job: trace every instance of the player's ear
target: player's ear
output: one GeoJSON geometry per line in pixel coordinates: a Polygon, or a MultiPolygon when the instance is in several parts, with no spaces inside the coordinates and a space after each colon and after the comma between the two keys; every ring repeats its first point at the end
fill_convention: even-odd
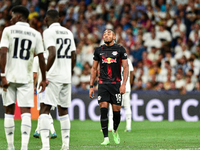
{"type": "Polygon", "coordinates": [[[113,34],[113,38],[115,41],[116,37],[115,33],[113,33],[113,34]]]}
{"type": "Polygon", "coordinates": [[[59,16],[58,18],[58,22],[61,22],[61,18],[59,16]]]}
{"type": "Polygon", "coordinates": [[[23,16],[20,14],[16,14],[16,18],[19,22],[19,20],[23,20],[23,16]]]}
{"type": "Polygon", "coordinates": [[[47,20],[48,20],[46,16],[44,19],[45,24],[46,23],[47,25],[47,20]]]}

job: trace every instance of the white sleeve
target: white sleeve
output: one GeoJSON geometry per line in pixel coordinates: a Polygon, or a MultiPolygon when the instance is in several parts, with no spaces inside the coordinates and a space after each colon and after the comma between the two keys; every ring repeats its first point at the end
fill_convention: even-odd
{"type": "Polygon", "coordinates": [[[35,50],[36,54],[43,53],[44,52],[44,48],[42,40],[42,37],[40,33],[38,32],[37,36],[36,39],[37,37],[36,49],[35,50]]]}
{"type": "Polygon", "coordinates": [[[33,66],[33,72],[38,73],[39,69],[38,71],[39,67],[39,61],[38,56],[36,56],[34,57],[33,66]]]}
{"type": "Polygon", "coordinates": [[[0,45],[2,46],[0,47],[5,47],[9,48],[9,35],[8,28],[5,28],[3,31],[0,45]]]}
{"type": "Polygon", "coordinates": [[[47,49],[51,46],[57,47],[56,46],[56,40],[53,38],[56,36],[53,36],[51,30],[47,29],[43,32],[43,37],[44,41],[45,49],[47,49]]]}

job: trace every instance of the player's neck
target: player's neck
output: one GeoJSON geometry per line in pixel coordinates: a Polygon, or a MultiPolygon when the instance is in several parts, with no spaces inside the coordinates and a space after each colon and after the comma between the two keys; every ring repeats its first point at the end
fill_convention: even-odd
{"type": "Polygon", "coordinates": [[[106,46],[110,46],[109,47],[114,45],[115,44],[113,40],[112,42],[109,43],[105,43],[106,46]]]}
{"type": "Polygon", "coordinates": [[[60,23],[58,22],[53,21],[48,23],[48,27],[55,23],[60,23]]]}

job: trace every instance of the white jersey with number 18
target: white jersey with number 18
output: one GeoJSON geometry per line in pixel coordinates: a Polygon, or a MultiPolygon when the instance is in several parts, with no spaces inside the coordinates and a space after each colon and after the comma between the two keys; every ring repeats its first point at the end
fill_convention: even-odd
{"type": "Polygon", "coordinates": [[[16,24],[5,28],[3,31],[1,41],[1,47],[6,47],[8,48],[7,55],[7,59],[6,63],[5,70],[6,77],[8,82],[19,83],[32,83],[33,81],[33,75],[32,71],[34,54],[34,51],[36,54],[43,53],[44,49],[42,41],[42,38],[40,33],[34,29],[30,27],[28,23],[21,22],[17,22],[16,24]]]}
{"type": "Polygon", "coordinates": [[[71,83],[71,52],[76,50],[76,48],[73,35],[72,32],[64,27],[63,27],[58,23],[54,23],[50,25],[48,29],[46,29],[43,33],[43,38],[45,47],[47,50],[50,46],[54,46],[56,49],[56,57],[54,62],[47,74],[47,79],[50,81],[62,83],[71,83]]]}

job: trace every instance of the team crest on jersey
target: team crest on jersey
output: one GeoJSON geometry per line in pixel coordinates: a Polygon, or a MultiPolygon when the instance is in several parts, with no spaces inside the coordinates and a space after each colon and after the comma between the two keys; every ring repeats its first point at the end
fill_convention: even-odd
{"type": "Polygon", "coordinates": [[[124,56],[127,56],[127,53],[124,53],[124,56]]]}
{"type": "Polygon", "coordinates": [[[116,51],[112,52],[113,55],[115,56],[119,53],[116,51]]]}
{"type": "Polygon", "coordinates": [[[98,100],[102,99],[101,98],[101,96],[98,96],[98,100]]]}

